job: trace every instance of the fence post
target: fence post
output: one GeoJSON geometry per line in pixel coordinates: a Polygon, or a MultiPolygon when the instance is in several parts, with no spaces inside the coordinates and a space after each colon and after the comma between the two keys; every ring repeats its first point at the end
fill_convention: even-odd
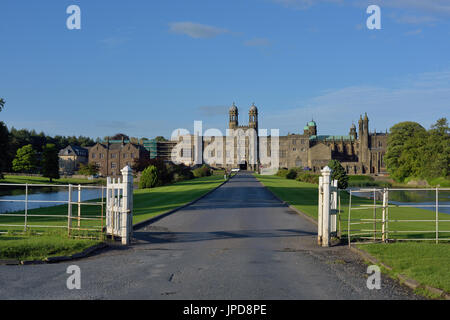
{"type": "Polygon", "coordinates": [[[386,237],[386,208],[388,204],[387,197],[387,192],[385,187],[383,190],[383,199],[382,218],[382,242],[386,242],[387,238],[386,237]]]}
{"type": "Polygon", "coordinates": [[[27,218],[28,212],[28,183],[26,183],[25,186],[26,193],[25,196],[25,213],[24,230],[26,233],[27,229],[27,220],[28,216],[27,218]]]}
{"type": "Polygon", "coordinates": [[[81,226],[81,186],[79,183],[78,188],[78,228],[82,227],[81,226]]]}
{"type": "Polygon", "coordinates": [[[72,186],[73,185],[69,184],[68,191],[68,236],[70,237],[71,226],[72,214],[72,186]]]}
{"type": "Polygon", "coordinates": [[[322,236],[323,226],[322,228],[323,220],[323,177],[319,176],[318,199],[318,237],[317,242],[318,240],[318,245],[321,246],[322,244],[322,236]]]}
{"type": "Polygon", "coordinates": [[[331,169],[327,166],[321,171],[323,179],[323,197],[322,220],[322,224],[323,228],[322,233],[322,247],[330,247],[330,189],[331,169]]]}
{"type": "Polygon", "coordinates": [[[122,240],[122,245],[129,245],[132,235],[133,199],[133,180],[132,169],[128,166],[127,166],[121,170],[123,177],[123,194],[122,199],[123,205],[121,226],[122,228],[121,232],[122,240]]]}
{"type": "Polygon", "coordinates": [[[437,186],[436,189],[436,244],[438,244],[439,238],[439,225],[438,227],[439,219],[439,196],[438,194],[439,190],[437,186]]]}

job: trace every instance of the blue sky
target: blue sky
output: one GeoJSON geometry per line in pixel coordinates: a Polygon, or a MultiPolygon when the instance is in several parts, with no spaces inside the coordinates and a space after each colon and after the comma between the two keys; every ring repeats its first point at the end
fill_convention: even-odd
{"type": "Polygon", "coordinates": [[[427,127],[443,116],[450,117],[450,0],[348,0],[175,0],[153,1],[56,0],[42,1],[2,0],[0,4],[0,71],[0,95],[8,102],[0,117],[10,127],[35,129],[53,135],[86,135],[95,138],[120,132],[139,137],[169,136],[175,128],[193,129],[193,120],[203,120],[205,128],[227,128],[227,109],[235,101],[240,111],[240,123],[246,123],[249,106],[254,102],[259,107],[261,128],[279,128],[282,134],[301,131],[306,122],[313,118],[317,121],[319,134],[347,134],[352,123],[365,111],[369,114],[371,129],[382,131],[401,121],[416,121],[427,127]],[[66,25],[66,8],[73,3],[81,7],[82,30],[67,30],[66,25]],[[382,30],[368,30],[366,9],[369,4],[379,4],[382,14],[382,30]]]}

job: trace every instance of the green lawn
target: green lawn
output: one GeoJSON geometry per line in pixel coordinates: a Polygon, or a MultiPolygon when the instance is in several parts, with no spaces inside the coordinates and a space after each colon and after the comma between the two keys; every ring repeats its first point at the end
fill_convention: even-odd
{"type": "MultiPolygon", "coordinates": [[[[70,254],[81,251],[99,241],[67,239],[67,204],[53,207],[28,210],[28,231],[44,233],[40,236],[19,236],[13,234],[23,230],[23,227],[0,227],[0,231],[8,231],[9,235],[0,236],[0,258],[14,258],[39,259],[46,256],[70,254]],[[56,227],[53,229],[43,228],[38,225],[48,225],[56,227]],[[40,217],[36,215],[51,215],[51,217],[40,217]],[[63,217],[54,217],[59,215],[63,217]]],[[[198,198],[222,183],[224,179],[222,175],[215,175],[207,177],[194,179],[152,189],[136,190],[134,194],[134,200],[133,223],[137,223],[164,213],[188,203],[198,198]]],[[[96,216],[101,216],[101,206],[83,206],[82,211],[82,217],[92,218],[96,216]]],[[[0,216],[0,224],[23,225],[24,217],[10,216],[0,216]]],[[[80,228],[101,228],[101,221],[82,220],[80,228]]],[[[87,236],[93,236],[96,232],[90,231],[79,231],[75,229],[71,232],[87,236]]],[[[72,206],[73,217],[77,215],[77,205],[72,206]]],[[[73,219],[72,227],[77,227],[77,221],[73,219]]],[[[23,211],[14,213],[23,215],[23,211]]]]}
{"type": "MultiPolygon", "coordinates": [[[[450,292],[450,274],[449,270],[450,260],[450,245],[447,241],[442,243],[410,241],[412,242],[399,242],[387,244],[378,243],[372,244],[362,244],[358,246],[393,268],[393,275],[403,274],[415,279],[421,284],[435,287],[450,292]]],[[[255,176],[270,190],[279,197],[299,210],[317,220],[318,186],[313,184],[304,183],[275,176],[255,176]]],[[[414,208],[389,208],[390,218],[401,219],[430,220],[435,218],[435,212],[414,208]]],[[[410,230],[434,230],[435,222],[414,222],[410,223],[398,222],[390,222],[389,230],[405,231],[410,230]]],[[[391,233],[389,238],[405,238],[413,240],[417,238],[434,238],[435,233],[416,233],[406,232],[404,233],[391,233]]],[[[345,220],[348,216],[348,205],[349,195],[341,192],[341,219],[345,220]]],[[[357,211],[352,213],[352,218],[373,218],[373,209],[357,211]]],[[[352,197],[352,207],[367,204],[373,204],[373,200],[352,197]]],[[[450,230],[450,222],[440,222],[440,229],[450,230]]],[[[450,215],[441,213],[439,219],[450,221],[450,215]]],[[[347,222],[342,222],[342,235],[346,236],[347,222]]],[[[440,237],[450,237],[450,233],[439,233],[440,237]]],[[[381,218],[381,210],[377,211],[377,218],[381,218]]],[[[377,224],[377,230],[381,229],[381,224],[377,224]]],[[[421,291],[425,294],[429,296],[429,293],[421,291]]],[[[372,222],[368,228],[373,227],[372,222]]]]}
{"type": "Polygon", "coordinates": [[[397,242],[389,244],[374,244],[358,245],[358,247],[368,252],[379,260],[393,268],[394,274],[403,274],[414,279],[423,285],[427,285],[441,289],[450,293],[450,277],[449,273],[450,259],[450,249],[448,244],[441,244],[437,245],[433,243],[413,242],[397,242]]]}
{"type": "MultiPolygon", "coordinates": [[[[306,183],[275,176],[266,176],[256,175],[257,178],[270,190],[280,198],[297,208],[299,210],[317,220],[318,185],[306,183]]],[[[435,221],[430,222],[389,222],[389,238],[398,239],[413,239],[417,238],[428,239],[434,239],[436,234],[435,231],[435,221]],[[409,232],[411,231],[422,231],[420,232],[409,232]]],[[[389,219],[396,220],[434,220],[437,215],[433,211],[415,208],[395,207],[389,208],[389,219]]],[[[363,208],[368,205],[373,205],[373,200],[352,196],[352,206],[351,219],[374,219],[374,212],[373,208],[369,208],[362,210],[352,210],[355,208],[363,208]]],[[[347,223],[349,212],[349,195],[345,192],[341,192],[341,210],[340,214],[342,235],[346,236],[348,228],[347,223]]],[[[439,230],[446,231],[450,231],[450,214],[439,213],[439,230]]],[[[374,229],[374,223],[369,223],[362,225],[351,225],[352,233],[362,233],[361,229],[365,230],[374,229]]],[[[439,238],[450,238],[450,233],[446,232],[439,232],[439,238]]],[[[376,219],[382,219],[382,211],[379,207],[375,213],[376,219]]],[[[381,229],[381,223],[377,221],[376,228],[378,233],[376,237],[380,237],[381,229]]],[[[376,203],[381,206],[381,201],[376,203]]]]}
{"type": "Polygon", "coordinates": [[[101,243],[102,242],[98,240],[70,239],[63,235],[56,232],[51,233],[40,236],[24,235],[16,235],[12,234],[0,235],[0,259],[33,260],[40,260],[54,256],[68,256],[82,251],[94,245],[101,243]]]}
{"type": "Polygon", "coordinates": [[[104,179],[95,179],[91,180],[85,179],[65,178],[57,179],[53,179],[52,183],[50,183],[49,179],[44,177],[17,176],[13,175],[5,175],[5,179],[0,179],[0,183],[19,184],[26,184],[24,183],[33,184],[72,184],[76,185],[81,184],[81,185],[92,184],[104,184],[106,180],[104,179]]]}

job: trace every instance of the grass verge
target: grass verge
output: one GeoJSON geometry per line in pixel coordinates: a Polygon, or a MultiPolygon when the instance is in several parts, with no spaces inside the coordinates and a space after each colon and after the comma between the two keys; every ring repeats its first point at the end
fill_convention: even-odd
{"type": "Polygon", "coordinates": [[[448,268],[450,264],[450,249],[448,244],[439,244],[412,242],[397,242],[388,244],[364,244],[358,245],[358,248],[365,250],[380,261],[392,267],[392,271],[394,276],[401,274],[414,279],[421,284],[441,289],[450,293],[450,277],[448,268]]]}
{"type": "Polygon", "coordinates": [[[75,178],[65,178],[55,179],[50,183],[49,178],[42,177],[26,176],[5,175],[5,179],[0,179],[0,183],[21,184],[26,184],[24,183],[32,184],[72,184],[76,185],[80,184],[82,185],[97,184],[105,184],[106,179],[92,179],[94,180],[75,178]]]}
{"type": "MultiPolygon", "coordinates": [[[[381,243],[357,245],[359,248],[365,250],[379,260],[393,268],[392,275],[403,274],[416,280],[421,284],[438,288],[450,293],[450,273],[448,269],[450,262],[450,243],[402,242],[386,244],[381,243]]],[[[304,213],[317,220],[318,189],[317,185],[305,183],[274,176],[266,176],[256,175],[257,179],[271,191],[280,198],[304,213]]],[[[431,211],[414,208],[390,208],[390,217],[401,220],[406,219],[434,219],[435,213],[431,211]]],[[[399,231],[414,230],[431,230],[435,227],[434,222],[400,223],[390,223],[391,228],[399,231]]],[[[413,240],[422,237],[434,237],[434,233],[422,233],[422,234],[402,232],[398,235],[392,235],[392,239],[399,236],[413,240]]],[[[341,193],[341,219],[348,219],[348,194],[341,193]]],[[[373,200],[353,197],[352,207],[356,205],[373,204],[373,200]]],[[[352,214],[352,218],[360,218],[365,215],[370,218],[372,210],[361,210],[357,213],[352,214]]],[[[438,218],[445,220],[450,220],[449,215],[441,213],[438,218]]],[[[422,288],[420,294],[431,297],[434,296],[422,288]]],[[[441,223],[446,230],[450,229],[450,223],[441,223]]],[[[382,225],[378,225],[376,230],[380,230],[382,225]]],[[[448,233],[439,235],[448,237],[448,233]]],[[[341,228],[346,230],[346,224],[341,228]]],[[[347,233],[343,230],[343,236],[347,233]]]]}
{"type": "Polygon", "coordinates": [[[49,257],[56,256],[67,256],[81,252],[86,249],[102,242],[98,240],[69,239],[64,233],[64,235],[56,233],[49,233],[40,236],[32,235],[16,235],[12,234],[0,235],[0,259],[31,260],[42,260],[49,257]]]}

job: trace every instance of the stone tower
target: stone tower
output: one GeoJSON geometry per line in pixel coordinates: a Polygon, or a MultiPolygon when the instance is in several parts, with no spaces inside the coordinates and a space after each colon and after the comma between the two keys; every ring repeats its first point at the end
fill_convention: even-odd
{"type": "Polygon", "coordinates": [[[360,116],[359,125],[359,156],[360,162],[361,162],[366,166],[368,166],[368,163],[370,159],[369,152],[369,120],[366,112],[364,118],[363,120],[362,116],[360,116]]]}
{"type": "Polygon", "coordinates": [[[258,131],[258,111],[257,107],[253,103],[249,111],[249,120],[248,127],[251,128],[256,129],[254,130],[258,131]]]}
{"type": "Polygon", "coordinates": [[[233,101],[233,105],[230,107],[229,112],[229,129],[237,129],[238,127],[238,109],[234,102],[233,101]]]}
{"type": "Polygon", "coordinates": [[[353,123],[350,129],[349,135],[351,136],[354,141],[356,141],[358,136],[357,133],[355,124],[353,123]]]}

